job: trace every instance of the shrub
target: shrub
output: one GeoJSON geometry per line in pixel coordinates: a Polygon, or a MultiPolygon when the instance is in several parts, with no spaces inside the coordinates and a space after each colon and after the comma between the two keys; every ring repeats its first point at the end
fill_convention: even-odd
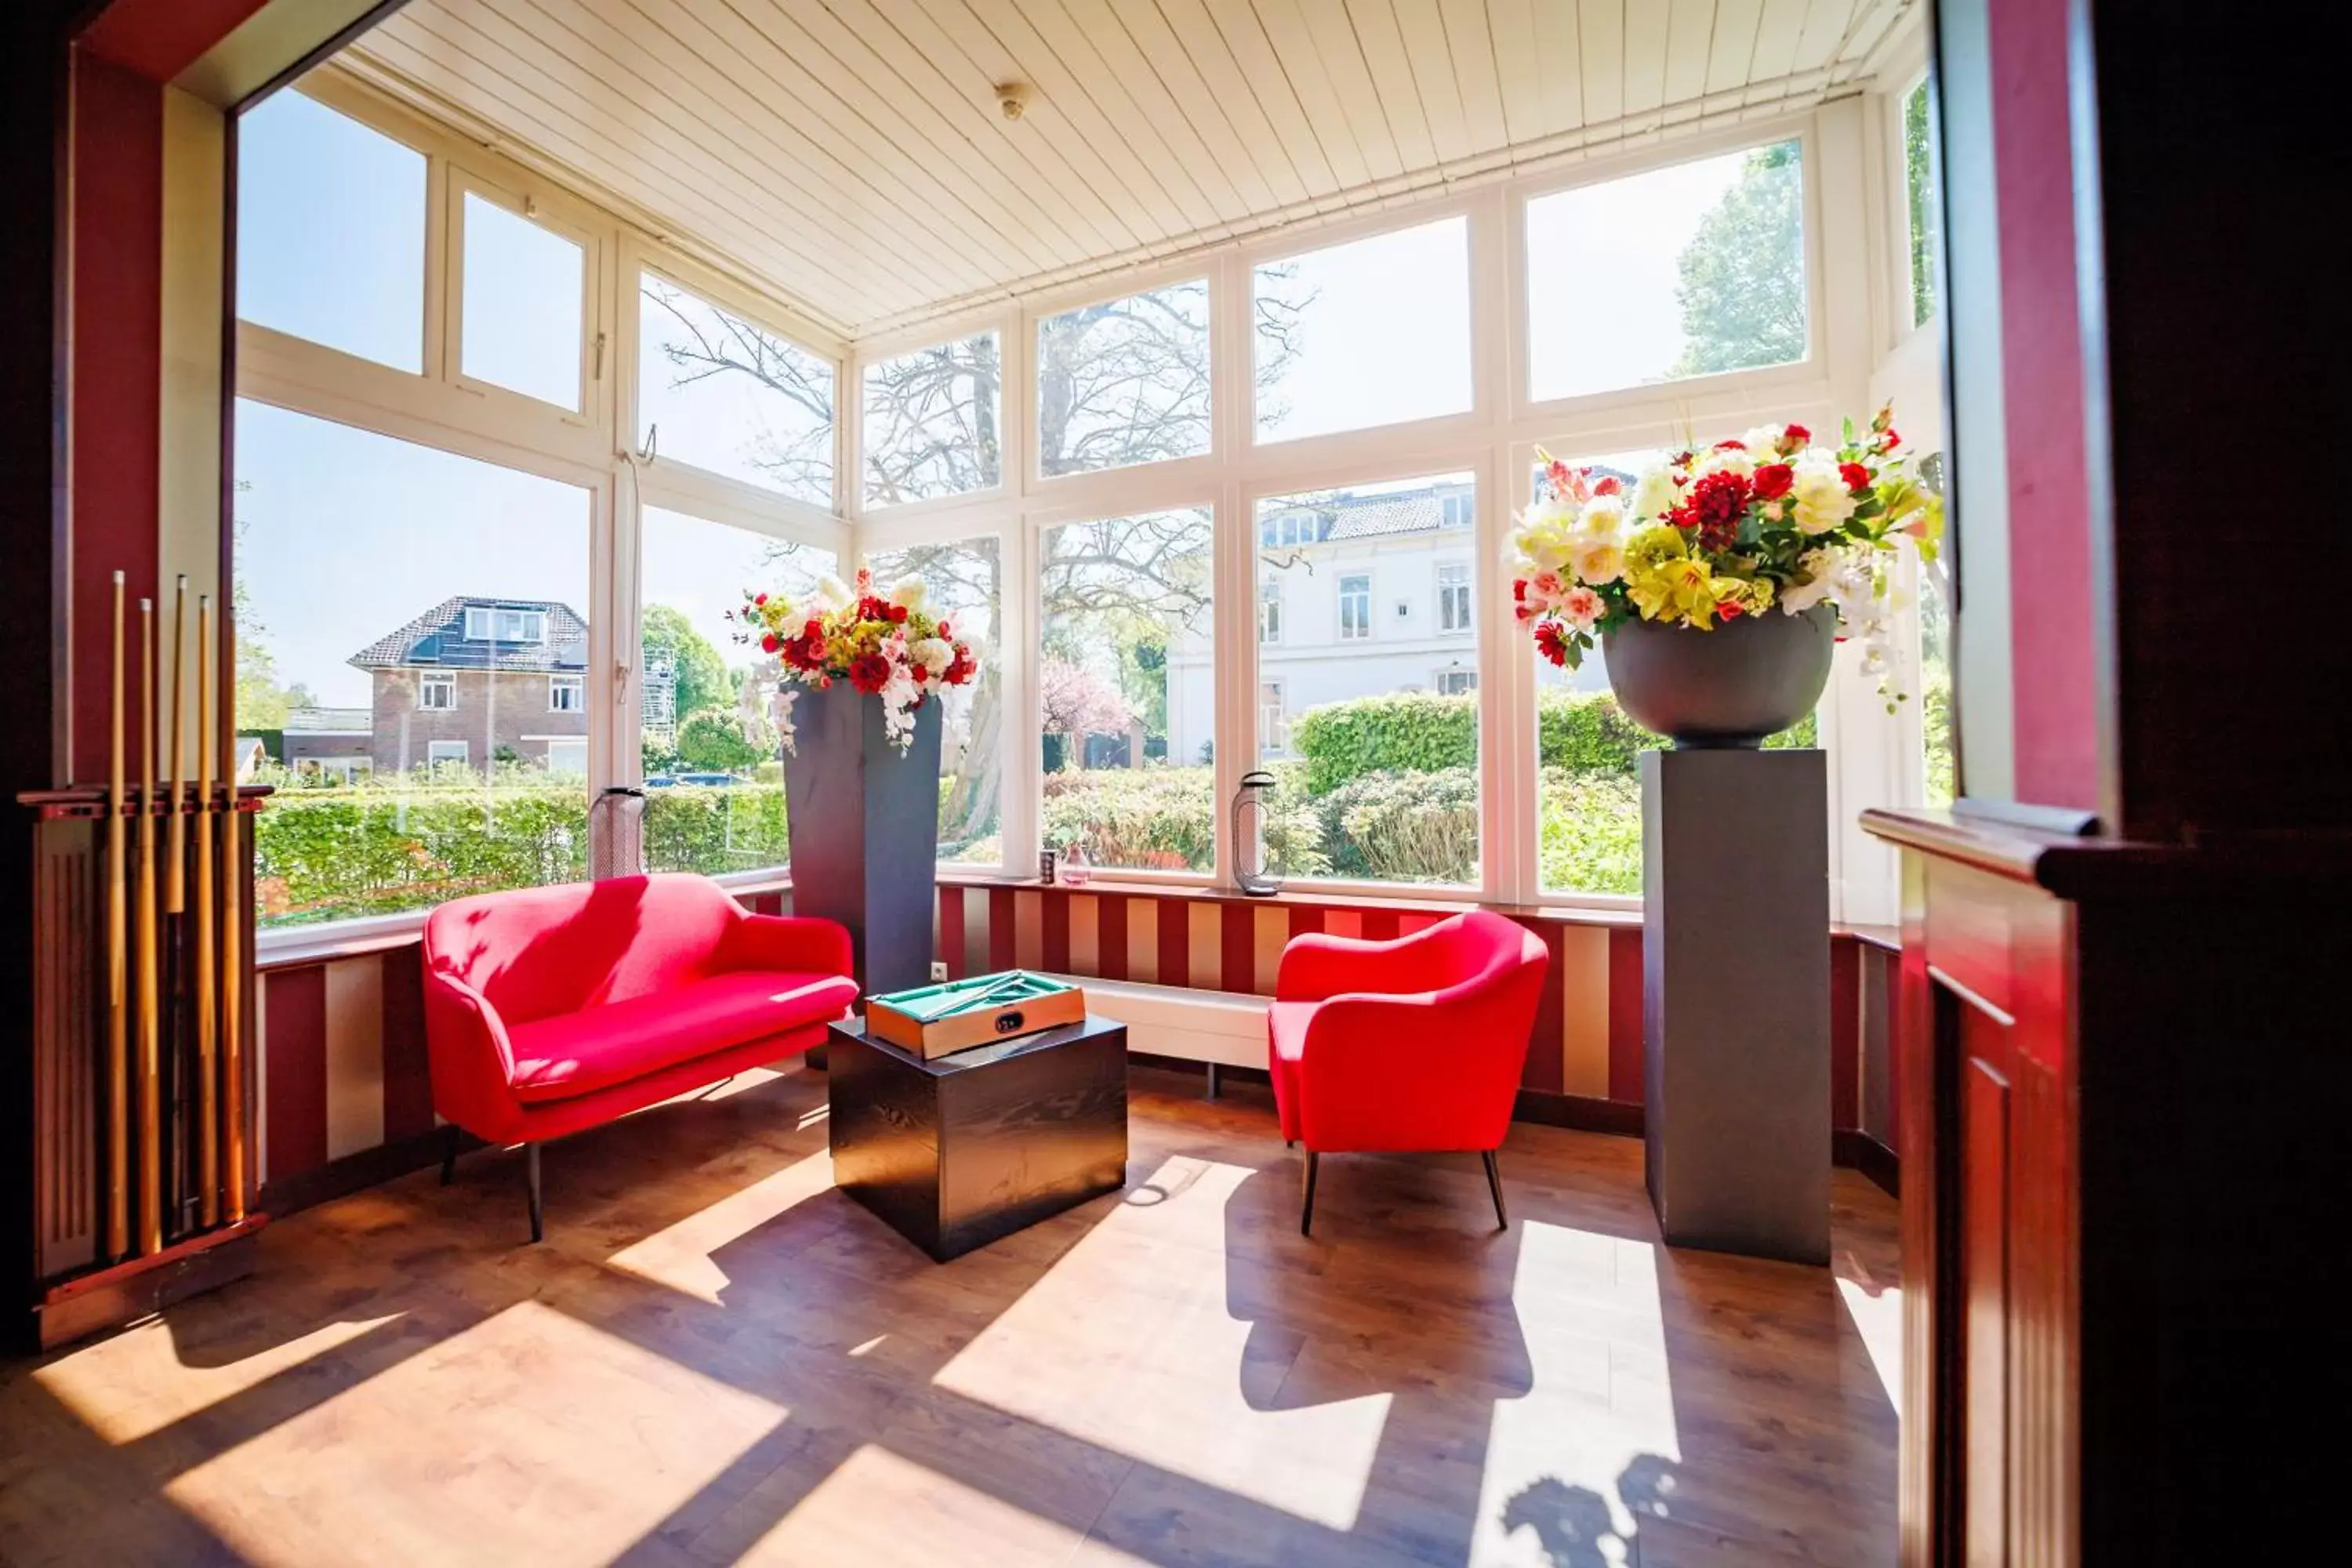
{"type": "Polygon", "coordinates": [[[1539,793],[1539,855],[1542,887],[1549,890],[1634,894],[1642,892],[1642,808],[1639,781],[1621,774],[1549,768],[1542,773],[1539,793]]]}
{"type": "MultiPolygon", "coordinates": [[[[1092,865],[1129,868],[1206,870],[1213,866],[1214,830],[1225,813],[1215,797],[1213,768],[1148,767],[1141,769],[1071,770],[1047,776],[1044,784],[1043,828],[1045,843],[1058,849],[1077,842],[1092,865]]],[[[1279,791],[1265,833],[1271,863],[1290,875],[1321,875],[1328,868],[1322,853],[1320,818],[1300,794],[1279,791]]]]}
{"type": "Polygon", "coordinates": [[[1470,882],[1477,878],[1479,834],[1478,787],[1475,768],[1460,767],[1424,773],[1378,773],[1352,781],[1315,802],[1323,818],[1325,849],[1336,876],[1403,881],[1470,882]]]}
{"type": "Polygon", "coordinates": [[[1317,795],[1326,795],[1373,773],[1429,772],[1457,768],[1475,769],[1476,759],[1476,699],[1473,696],[1442,696],[1427,693],[1395,693],[1348,700],[1310,709],[1292,721],[1291,744],[1305,765],[1307,790],[1317,795]]]}
{"type": "Polygon", "coordinates": [[[401,783],[391,786],[290,792],[274,798],[256,820],[255,888],[265,924],[284,925],[422,908],[468,893],[578,879],[587,871],[586,795],[576,784],[505,784],[485,789],[478,780],[468,786],[401,783]]]}
{"type": "Polygon", "coordinates": [[[740,784],[729,786],[709,787],[684,784],[648,791],[642,823],[644,851],[648,867],[655,871],[691,871],[709,875],[783,866],[789,856],[789,844],[784,792],[781,784],[740,784]]]}

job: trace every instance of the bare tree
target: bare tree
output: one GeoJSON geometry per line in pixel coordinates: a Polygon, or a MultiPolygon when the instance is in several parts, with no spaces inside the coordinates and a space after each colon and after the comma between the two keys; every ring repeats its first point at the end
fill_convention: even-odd
{"type": "MultiPolygon", "coordinates": [[[[1212,423],[1207,285],[1191,282],[1072,310],[1041,322],[1036,361],[1037,471],[1047,476],[1153,462],[1207,451],[1212,423]]],[[[994,334],[985,333],[867,364],[860,395],[866,435],[858,473],[869,507],[991,488],[1001,480],[1002,354],[994,334]]],[[[1204,626],[1210,593],[1204,515],[1184,512],[1115,519],[1056,529],[1042,566],[1042,600],[1047,617],[1103,617],[1120,626],[1204,626]]],[[[685,329],[663,347],[678,382],[723,375],[750,377],[831,424],[835,399],[822,363],[755,327],[727,316],[714,323],[691,319],[697,300],[667,299],[647,290],[685,329]]],[[[1000,553],[992,539],[890,551],[873,563],[883,577],[918,576],[961,629],[994,638],[1003,588],[1000,553]]],[[[993,757],[1001,731],[1000,660],[990,658],[971,692],[968,731],[948,760],[955,777],[942,807],[942,842],[963,843],[992,830],[999,806],[995,768],[962,766],[963,757],[993,757]]],[[[1256,272],[1254,374],[1260,421],[1279,416],[1278,384],[1302,348],[1314,298],[1286,268],[1256,272]]],[[[782,444],[747,455],[792,489],[816,477],[813,448],[782,444]]]]}

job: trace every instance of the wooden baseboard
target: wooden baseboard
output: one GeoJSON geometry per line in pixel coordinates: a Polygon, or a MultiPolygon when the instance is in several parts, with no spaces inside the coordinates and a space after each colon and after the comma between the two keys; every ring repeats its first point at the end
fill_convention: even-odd
{"type": "MultiPolygon", "coordinates": [[[[440,1127],[333,1160],[325,1164],[266,1183],[260,1195],[267,1211],[280,1217],[383,1184],[410,1173],[438,1164],[447,1148],[448,1129],[440,1127]]],[[[469,1134],[458,1133],[460,1153],[486,1147],[482,1142],[469,1134]]]]}
{"type": "Polygon", "coordinates": [[[38,1342],[43,1351],[131,1321],[251,1273],[255,1267],[257,1232],[269,1222],[269,1215],[257,1212],[233,1226],[189,1238],[152,1255],[136,1258],[66,1281],[47,1292],[38,1310],[38,1342]]]}
{"type": "Polygon", "coordinates": [[[1206,1068],[1213,1065],[1218,1068],[1221,1083],[1270,1084],[1270,1075],[1263,1068],[1223,1063],[1206,1063],[1198,1059],[1164,1056],[1152,1053],[1130,1050],[1127,1056],[1130,1065],[1159,1068],[1205,1077],[1206,1068]]]}
{"type": "Polygon", "coordinates": [[[1644,1129],[1643,1108],[1638,1104],[1524,1088],[1517,1092],[1513,1120],[1542,1125],[1627,1137],[1642,1137],[1644,1129]]]}
{"type": "Polygon", "coordinates": [[[1839,1166],[1855,1169],[1891,1196],[1900,1197],[1900,1169],[1898,1157],[1892,1150],[1867,1133],[1858,1130],[1845,1129],[1832,1132],[1833,1163],[1839,1166]]]}

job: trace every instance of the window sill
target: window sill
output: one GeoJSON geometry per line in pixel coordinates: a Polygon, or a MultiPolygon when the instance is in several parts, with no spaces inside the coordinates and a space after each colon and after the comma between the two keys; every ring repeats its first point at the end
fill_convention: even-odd
{"type": "MultiPolygon", "coordinates": [[[[1419,897],[1356,892],[1346,886],[1294,885],[1268,896],[1245,895],[1235,889],[1198,883],[1171,884],[1168,882],[1109,878],[1096,872],[1082,888],[1056,887],[1067,893],[1104,893],[1129,897],[1177,898],[1192,901],[1290,908],[1323,908],[1451,915],[1479,908],[1517,918],[1579,925],[1638,928],[1643,921],[1639,900],[1620,907],[1511,904],[1481,900],[1474,897],[1419,897]]],[[[1032,878],[962,873],[943,865],[935,879],[940,884],[971,888],[1045,890],[1046,886],[1032,878]]]]}

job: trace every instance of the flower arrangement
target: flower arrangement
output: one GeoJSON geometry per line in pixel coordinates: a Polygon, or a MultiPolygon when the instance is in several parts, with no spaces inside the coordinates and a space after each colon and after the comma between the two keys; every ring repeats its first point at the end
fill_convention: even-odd
{"type": "Polygon", "coordinates": [[[736,637],[780,658],[787,686],[779,701],[778,727],[785,751],[793,751],[792,683],[824,689],[840,679],[883,702],[887,734],[903,753],[911,744],[916,713],[927,699],[945,688],[968,684],[979,671],[978,658],[969,640],[957,637],[950,623],[928,614],[926,587],[911,577],[878,592],[870,566],[861,565],[852,584],[828,574],[798,604],[783,595],[745,589],[743,605],[729,615],[741,628],[736,637]]]}
{"type": "Polygon", "coordinates": [[[1680,450],[1626,487],[1620,477],[1570,467],[1542,452],[1550,495],[1522,512],[1510,537],[1515,611],[1545,659],[1576,668],[1601,634],[1638,618],[1705,631],[1776,609],[1793,616],[1827,603],[1867,648],[1864,668],[1892,703],[1890,580],[1885,568],[1905,538],[1932,561],[1941,536],[1941,502],[1908,474],[1888,406],[1858,436],[1849,420],[1837,447],[1817,447],[1802,425],[1769,426],[1701,450],[1680,450]]]}

